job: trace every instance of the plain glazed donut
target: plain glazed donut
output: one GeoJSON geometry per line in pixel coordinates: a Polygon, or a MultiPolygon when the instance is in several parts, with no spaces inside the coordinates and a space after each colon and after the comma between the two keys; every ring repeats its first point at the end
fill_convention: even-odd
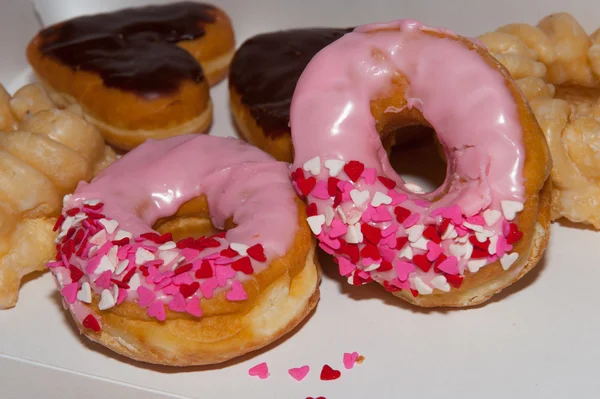
{"type": "Polygon", "coordinates": [[[88,184],[82,183],[68,200],[58,224],[57,261],[49,263],[65,305],[81,330],[88,338],[132,359],[152,363],[177,366],[201,365],[222,362],[267,345],[292,329],[310,312],[318,300],[319,268],[314,254],[315,242],[306,221],[305,206],[295,193],[289,178],[288,165],[276,161],[267,154],[241,140],[200,135],[186,135],[145,143],[125,155],[88,184]],[[224,231],[213,234],[215,227],[224,231]]]}
{"type": "Polygon", "coordinates": [[[212,121],[212,104],[208,86],[216,83],[227,75],[229,63],[234,53],[234,34],[229,17],[221,10],[211,5],[193,2],[181,2],[162,5],[126,9],[113,12],[76,18],[42,29],[30,42],[27,49],[28,60],[42,83],[68,104],[78,103],[87,118],[100,129],[109,144],[128,151],[148,138],[159,139],[183,134],[205,132],[212,121]]]}
{"type": "Polygon", "coordinates": [[[335,257],[341,273],[355,286],[375,280],[397,296],[419,306],[467,306],[481,303],[521,277],[538,262],[547,244],[550,215],[550,187],[548,180],[551,165],[548,146],[531,110],[507,71],[475,42],[446,30],[427,27],[415,21],[403,20],[390,23],[362,26],[347,34],[318,53],[307,66],[299,80],[291,104],[291,129],[295,154],[292,177],[297,190],[308,202],[308,221],[322,248],[335,257]],[[427,124],[435,128],[447,160],[447,176],[443,185],[429,194],[398,176],[392,168],[379,137],[398,127],[412,124],[427,124]]]}

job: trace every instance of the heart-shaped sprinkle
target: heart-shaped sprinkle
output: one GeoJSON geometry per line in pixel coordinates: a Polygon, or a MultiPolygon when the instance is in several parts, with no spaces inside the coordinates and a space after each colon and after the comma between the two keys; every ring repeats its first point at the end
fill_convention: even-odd
{"type": "Polygon", "coordinates": [[[447,281],[445,276],[439,275],[431,279],[431,284],[433,287],[445,292],[449,292],[450,290],[450,286],[447,281]]]}
{"type": "Polygon", "coordinates": [[[419,294],[424,295],[428,295],[432,293],[433,289],[422,280],[419,276],[415,277],[413,282],[416,289],[419,294]]]}
{"type": "Polygon", "coordinates": [[[220,266],[216,268],[215,276],[216,275],[217,282],[219,286],[224,287],[227,283],[228,280],[236,276],[236,271],[234,270],[229,266],[220,266]]]}
{"type": "Polygon", "coordinates": [[[387,207],[382,207],[380,206],[375,209],[372,215],[372,221],[378,223],[386,222],[394,220],[393,219],[393,218],[387,207]]]}
{"type": "Polygon", "coordinates": [[[350,196],[352,200],[356,207],[360,207],[364,204],[366,203],[370,196],[370,194],[368,190],[361,191],[356,189],[354,189],[350,191],[350,196]]]}
{"type": "Polygon", "coordinates": [[[329,174],[334,177],[338,175],[341,171],[345,164],[344,161],[340,160],[333,159],[329,159],[324,162],[324,166],[329,170],[329,174]]]}
{"type": "Polygon", "coordinates": [[[341,376],[341,372],[330,367],[329,365],[325,364],[322,369],[320,375],[320,379],[324,381],[334,380],[339,378],[341,376]]]}
{"type": "Polygon", "coordinates": [[[447,275],[445,276],[448,283],[453,287],[459,289],[463,281],[464,277],[463,275],[458,274],[456,275],[447,275]]]}
{"type": "Polygon", "coordinates": [[[247,255],[259,262],[264,262],[266,261],[266,257],[264,253],[264,249],[262,245],[260,244],[255,244],[255,245],[248,248],[246,252],[247,252],[247,255]]]}
{"type": "Polygon", "coordinates": [[[342,236],[346,234],[347,229],[346,225],[337,219],[332,222],[331,228],[328,234],[330,238],[337,238],[342,236]]]}
{"type": "Polygon", "coordinates": [[[427,243],[429,242],[426,238],[422,237],[421,236],[418,240],[413,243],[410,244],[412,247],[416,249],[427,250],[427,243]]]}
{"type": "Polygon", "coordinates": [[[76,282],[65,285],[60,292],[67,302],[71,304],[74,303],[77,298],[78,288],[79,290],[79,284],[76,282]]]}
{"type": "Polygon", "coordinates": [[[451,256],[442,261],[437,267],[438,269],[446,273],[455,275],[459,273],[457,257],[451,256]]]}
{"type": "Polygon", "coordinates": [[[351,353],[344,353],[343,356],[343,363],[345,368],[349,370],[353,368],[359,356],[357,352],[353,352],[351,353]]]}
{"type": "Polygon", "coordinates": [[[519,254],[515,252],[512,253],[503,255],[500,259],[500,261],[501,265],[504,270],[508,270],[515,262],[518,258],[519,254]]]}
{"type": "Polygon", "coordinates": [[[102,288],[106,289],[110,288],[111,284],[112,273],[109,269],[108,271],[103,272],[94,282],[96,286],[102,288]]]}
{"type": "Polygon", "coordinates": [[[316,203],[309,203],[306,208],[306,212],[307,216],[314,216],[318,214],[318,209],[316,203]]]}
{"type": "Polygon", "coordinates": [[[315,216],[311,216],[306,219],[313,233],[313,234],[317,235],[321,234],[323,224],[325,223],[325,216],[323,215],[317,215],[315,216]]]}
{"type": "Polygon", "coordinates": [[[75,266],[71,265],[70,267],[69,265],[69,270],[72,283],[73,282],[77,282],[82,278],[84,274],[82,270],[75,266]]]}
{"type": "Polygon", "coordinates": [[[330,197],[336,196],[340,191],[339,186],[340,180],[334,177],[329,177],[327,181],[327,190],[330,197]]]}
{"type": "Polygon", "coordinates": [[[475,272],[479,271],[479,269],[487,264],[487,259],[475,259],[473,260],[469,260],[467,263],[467,267],[471,273],[475,273],[475,272]]]}
{"type": "Polygon", "coordinates": [[[382,235],[381,236],[381,231],[379,228],[366,224],[362,224],[361,227],[361,231],[364,237],[370,242],[374,244],[378,244],[381,239],[382,235]]]}
{"type": "Polygon", "coordinates": [[[202,317],[203,312],[201,307],[200,304],[200,300],[198,296],[193,296],[189,301],[185,307],[185,311],[190,314],[197,317],[202,317]]]}
{"type": "Polygon", "coordinates": [[[230,248],[235,251],[242,256],[246,256],[247,255],[247,251],[249,248],[247,245],[239,243],[230,243],[230,248]]]}
{"type": "Polygon", "coordinates": [[[365,181],[368,185],[373,185],[376,179],[377,174],[376,169],[372,168],[365,168],[361,176],[365,181]]]}
{"type": "Polygon", "coordinates": [[[131,232],[124,230],[118,230],[114,238],[114,240],[121,240],[126,238],[131,240],[133,238],[133,234],[131,232]]]}
{"type": "Polygon", "coordinates": [[[153,317],[160,321],[164,321],[166,319],[165,308],[164,310],[164,305],[160,300],[156,300],[149,306],[147,312],[148,316],[153,317]]]}
{"type": "Polygon", "coordinates": [[[249,369],[248,374],[251,376],[255,376],[261,379],[265,379],[269,377],[270,375],[266,362],[265,362],[258,364],[249,369]]]}
{"type": "Polygon", "coordinates": [[[376,245],[370,243],[366,243],[366,244],[362,249],[360,253],[363,258],[368,258],[374,261],[377,261],[381,259],[381,256],[378,250],[376,245]]]}
{"type": "Polygon", "coordinates": [[[84,282],[81,286],[81,288],[77,293],[77,294],[76,298],[82,302],[90,304],[92,300],[92,296],[90,284],[88,282],[84,282]]]}
{"type": "Polygon", "coordinates": [[[197,279],[201,279],[213,277],[214,273],[209,261],[205,260],[203,260],[202,259],[200,268],[195,272],[195,276],[197,279]]]}
{"type": "Polygon", "coordinates": [[[305,171],[309,172],[314,175],[319,175],[321,170],[321,162],[320,157],[317,156],[309,160],[304,163],[303,168],[305,171]]]}
{"type": "Polygon", "coordinates": [[[311,193],[311,195],[318,199],[320,199],[325,200],[330,198],[331,196],[329,192],[327,184],[323,181],[318,181],[315,186],[311,193]]]}
{"type": "Polygon", "coordinates": [[[391,204],[392,200],[392,198],[382,192],[376,191],[371,201],[371,205],[374,207],[377,207],[383,204],[383,205],[387,205],[391,204]]]}
{"type": "Polygon", "coordinates": [[[115,269],[116,265],[112,263],[107,255],[105,255],[100,258],[100,261],[93,273],[97,274],[101,274],[107,271],[109,271],[113,272],[115,269]]]}
{"type": "Polygon", "coordinates": [[[356,266],[350,261],[344,257],[339,257],[338,260],[339,271],[340,275],[345,276],[349,276],[356,268],[356,266]]]}
{"type": "Polygon", "coordinates": [[[249,275],[253,273],[254,271],[249,257],[245,256],[237,260],[230,265],[233,270],[242,272],[245,274],[249,275]]]}
{"type": "Polygon", "coordinates": [[[456,204],[448,208],[443,209],[442,213],[441,213],[444,218],[446,218],[450,219],[453,223],[457,225],[462,223],[462,211],[459,205],[457,204],[456,204]]]}
{"type": "Polygon", "coordinates": [[[146,262],[153,261],[155,258],[154,254],[149,251],[141,247],[136,250],[135,257],[135,264],[139,266],[145,264],[146,262]]]}
{"type": "Polygon", "coordinates": [[[187,304],[185,299],[183,295],[179,293],[177,293],[172,296],[171,300],[168,305],[169,309],[175,312],[185,312],[185,311],[187,304]]]}
{"type": "Polygon", "coordinates": [[[510,223],[509,226],[508,230],[509,230],[507,235],[506,233],[506,239],[507,243],[512,245],[521,239],[523,235],[523,233],[519,231],[517,225],[514,223],[510,223]]]}
{"type": "Polygon", "coordinates": [[[420,237],[421,238],[425,228],[425,226],[420,224],[419,225],[415,225],[411,227],[406,229],[405,232],[407,233],[409,241],[413,243],[417,241],[420,237]]]}
{"type": "Polygon", "coordinates": [[[412,260],[413,258],[413,252],[411,247],[409,246],[404,247],[406,248],[401,249],[397,256],[400,258],[405,258],[409,260],[412,260]]]}
{"type": "Polygon", "coordinates": [[[305,196],[308,196],[315,186],[317,181],[314,177],[310,176],[308,179],[300,178],[296,180],[296,183],[300,192],[305,196]]]}
{"type": "Polygon", "coordinates": [[[101,310],[105,310],[113,307],[116,303],[115,299],[112,295],[112,294],[109,289],[104,289],[101,293],[101,298],[98,304],[98,309],[101,310]]]}
{"type": "Polygon", "coordinates": [[[347,231],[344,238],[345,238],[346,242],[350,243],[351,244],[355,244],[362,243],[363,241],[363,234],[362,234],[360,225],[358,223],[356,224],[350,225],[347,227],[347,231]]]}
{"type": "Polygon", "coordinates": [[[501,202],[501,206],[504,216],[507,220],[511,221],[515,218],[517,213],[521,212],[524,208],[524,207],[523,203],[515,201],[505,200],[501,202]]]}
{"type": "Polygon", "coordinates": [[[396,273],[397,276],[400,281],[406,281],[408,278],[409,274],[413,272],[415,269],[415,267],[413,263],[405,262],[396,260],[395,262],[394,260],[394,266],[396,273]]]}
{"type": "Polygon", "coordinates": [[[404,220],[403,224],[405,228],[409,228],[413,226],[418,222],[420,218],[420,214],[416,213],[413,213],[404,220]]]}
{"type": "Polygon", "coordinates": [[[340,242],[340,244],[341,244],[339,252],[348,256],[353,263],[357,263],[358,262],[360,258],[359,253],[360,252],[358,246],[354,244],[348,243],[344,241],[340,242]]]}
{"type": "Polygon", "coordinates": [[[199,288],[200,284],[196,281],[195,281],[190,284],[183,284],[179,286],[179,290],[181,294],[184,298],[187,298],[193,295],[199,288]]]}
{"type": "Polygon", "coordinates": [[[141,286],[137,288],[138,299],[138,303],[140,307],[144,308],[148,306],[153,302],[154,302],[156,298],[156,294],[145,286],[141,286]]]}
{"type": "Polygon", "coordinates": [[[130,290],[137,290],[138,286],[139,288],[141,283],[140,279],[140,275],[135,273],[136,269],[137,268],[134,268],[130,270],[130,272],[134,271],[133,272],[128,282],[129,287],[130,285],[130,290]]]}
{"type": "Polygon", "coordinates": [[[393,180],[386,177],[380,176],[378,178],[385,187],[391,190],[392,188],[393,190],[396,186],[396,182],[393,180]]]}
{"type": "Polygon", "coordinates": [[[355,182],[358,180],[365,168],[364,164],[360,162],[356,161],[349,161],[343,168],[343,169],[351,180],[355,182]]]}
{"type": "Polygon", "coordinates": [[[432,265],[430,261],[428,261],[426,255],[422,254],[417,254],[419,255],[414,255],[412,260],[415,265],[419,267],[422,271],[427,272],[430,270],[432,265]]]}
{"type": "Polygon", "coordinates": [[[247,299],[248,298],[247,294],[242,285],[239,281],[233,281],[231,287],[231,289],[227,292],[226,297],[226,299],[233,302],[234,301],[242,301],[247,299]]]}
{"type": "MultiPolygon", "coordinates": [[[[387,248],[386,246],[380,245],[379,247],[379,251],[381,255],[384,260],[391,261],[395,258],[396,253],[397,252],[392,249],[387,248]]],[[[393,237],[389,237],[392,238],[393,240],[393,237]]]]}
{"type": "Polygon", "coordinates": [[[428,225],[423,232],[423,236],[429,240],[433,241],[434,243],[438,244],[442,241],[438,234],[436,227],[432,225],[428,225]]]}
{"type": "Polygon", "coordinates": [[[306,377],[310,370],[310,367],[307,365],[304,366],[296,368],[291,368],[288,370],[288,374],[297,381],[301,381],[306,377]]]}
{"type": "Polygon", "coordinates": [[[91,330],[95,332],[100,332],[101,329],[98,320],[91,314],[90,314],[84,318],[82,322],[83,327],[84,327],[91,330]]]}
{"type": "Polygon", "coordinates": [[[129,265],[129,261],[128,259],[124,259],[118,263],[116,268],[115,269],[114,274],[118,276],[119,275],[125,271],[125,270],[129,265]]]}
{"type": "Polygon", "coordinates": [[[328,205],[325,209],[325,223],[327,226],[331,226],[333,220],[335,215],[333,208],[329,206],[328,205]]]}
{"type": "Polygon", "coordinates": [[[436,260],[440,255],[443,251],[442,247],[438,244],[432,241],[428,241],[426,245],[427,247],[427,259],[432,262],[436,260]]]}
{"type": "Polygon", "coordinates": [[[394,209],[394,213],[398,222],[399,223],[403,223],[411,214],[410,210],[407,209],[399,206],[398,206],[394,209]]]}
{"type": "Polygon", "coordinates": [[[495,224],[499,219],[501,215],[501,212],[496,210],[490,209],[486,209],[482,214],[483,217],[487,226],[491,226],[495,224]]]}

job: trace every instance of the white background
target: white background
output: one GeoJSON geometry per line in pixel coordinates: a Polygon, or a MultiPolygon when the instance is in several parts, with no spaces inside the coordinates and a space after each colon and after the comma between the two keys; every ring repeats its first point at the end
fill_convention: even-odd
{"type": "MultiPolygon", "coordinates": [[[[405,305],[376,286],[352,288],[335,276],[335,271],[325,271],[321,302],[311,318],[291,336],[264,350],[222,367],[177,370],[134,363],[81,338],[62,310],[49,274],[25,282],[17,308],[0,312],[0,398],[163,398],[172,397],[217,398],[300,398],[324,396],[328,399],[368,398],[460,398],[464,399],[600,397],[599,363],[600,354],[597,298],[600,284],[600,233],[554,224],[548,253],[535,270],[482,307],[467,310],[427,311],[405,305]],[[345,351],[357,351],[366,357],[364,364],[345,372],[341,360],[345,351]],[[247,368],[266,360],[273,375],[265,381],[247,376],[247,368]],[[319,381],[318,374],[324,362],[342,371],[341,379],[330,382],[319,381]],[[295,382],[287,374],[287,368],[310,364],[312,371],[302,383],[295,382]]],[[[239,46],[245,38],[260,32],[294,27],[323,26],[346,26],[407,17],[453,29],[462,35],[477,35],[506,23],[519,21],[533,23],[551,12],[571,11],[590,33],[600,22],[600,3],[589,0],[553,1],[500,0],[496,1],[357,0],[347,1],[222,0],[214,1],[232,16],[239,46]]],[[[24,57],[24,47],[39,27],[30,4],[23,0],[0,0],[0,80],[11,92],[31,78],[24,57]]],[[[50,24],[66,17],[143,2],[129,1],[39,0],[37,4],[42,22],[50,24]]],[[[216,107],[212,135],[234,135],[227,105],[227,89],[225,81],[210,91],[216,107]]]]}

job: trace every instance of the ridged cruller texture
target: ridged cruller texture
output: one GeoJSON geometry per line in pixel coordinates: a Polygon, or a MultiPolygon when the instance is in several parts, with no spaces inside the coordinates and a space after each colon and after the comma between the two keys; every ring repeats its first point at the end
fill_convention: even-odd
{"type": "Polygon", "coordinates": [[[52,230],[62,208],[62,198],[73,191],[80,180],[88,180],[117,158],[115,152],[105,144],[97,129],[83,119],[78,108],[70,107],[62,110],[39,84],[30,84],[21,88],[11,97],[0,84],[0,309],[15,307],[22,278],[27,274],[45,269],[45,263],[55,256],[54,240],[57,233],[52,230]]]}
{"type": "Polygon", "coordinates": [[[551,176],[553,184],[552,216],[554,220],[564,217],[574,222],[588,224],[600,230],[600,29],[589,35],[572,15],[564,12],[545,16],[536,26],[520,23],[509,24],[499,27],[496,31],[483,34],[479,38],[499,61],[506,66],[527,98],[547,139],[554,162],[551,176]]]}

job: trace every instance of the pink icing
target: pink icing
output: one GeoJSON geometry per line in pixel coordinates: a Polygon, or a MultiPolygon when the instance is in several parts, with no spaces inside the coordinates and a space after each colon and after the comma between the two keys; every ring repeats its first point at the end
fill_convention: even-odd
{"type": "Polygon", "coordinates": [[[287,165],[276,161],[267,154],[237,139],[213,137],[202,135],[186,135],[159,141],[148,141],[126,155],[103,171],[90,183],[81,182],[73,195],[65,199],[65,207],[57,226],[59,230],[57,261],[50,264],[58,285],[74,315],[81,321],[91,313],[85,311],[86,295],[83,283],[89,283],[92,291],[104,298],[103,307],[109,308],[125,300],[134,301],[152,316],[162,321],[165,317],[165,304],[170,310],[201,316],[200,299],[213,297],[218,291],[225,290],[227,300],[244,301],[247,296],[241,283],[267,267],[273,259],[284,255],[292,245],[297,229],[297,207],[293,188],[290,184],[287,165]],[[229,217],[233,217],[236,227],[210,238],[185,239],[176,243],[168,236],[160,236],[150,228],[159,218],[173,215],[183,203],[202,194],[206,195],[213,224],[220,229],[229,217]],[[80,278],[74,280],[73,268],[80,278]]]}
{"type": "MultiPolygon", "coordinates": [[[[444,276],[455,286],[460,285],[454,275],[462,277],[473,252],[472,237],[485,235],[481,249],[485,252],[490,243],[506,235],[501,228],[507,219],[503,216],[490,226],[473,225],[483,220],[481,214],[486,210],[502,211],[503,202],[523,204],[525,190],[523,182],[524,147],[516,103],[501,73],[487,64],[477,53],[458,41],[423,33],[428,30],[456,38],[456,33],[441,28],[433,29],[411,19],[358,27],[321,51],[310,62],[299,79],[292,101],[290,120],[295,156],[292,176],[300,193],[306,195],[309,203],[314,203],[321,214],[332,214],[350,227],[343,240],[357,244],[361,252],[352,283],[365,283],[371,278],[380,282],[400,281],[406,289],[406,267],[401,268],[401,277],[389,270],[381,273],[373,263],[373,248],[366,248],[368,241],[359,231],[366,224],[382,232],[397,224],[396,238],[410,236],[410,255],[395,246],[391,237],[372,243],[389,258],[389,248],[396,250],[396,258],[404,263],[428,252],[427,242],[433,240],[421,232],[430,225],[436,227],[435,239],[446,256],[435,264],[423,265],[410,274],[410,288],[426,294],[435,286],[446,288],[445,280],[434,277],[444,276]],[[407,107],[417,107],[436,131],[448,159],[447,176],[443,186],[430,193],[418,193],[393,170],[381,142],[370,108],[370,101],[389,93],[391,80],[397,72],[403,74],[410,84],[406,89],[407,107]],[[343,170],[338,174],[340,193],[324,199],[321,189],[318,194],[302,192],[302,181],[312,175],[318,183],[328,181],[331,175],[326,161],[341,160],[346,166],[352,160],[397,184],[391,191],[378,179],[364,173],[355,181],[343,170]],[[450,245],[470,246],[464,255],[445,261],[451,254],[450,245]],[[381,211],[370,209],[375,193],[387,194],[386,204],[377,204],[381,211]],[[374,220],[374,214],[383,216],[387,213],[398,216],[391,222],[374,220]],[[319,173],[314,173],[315,157],[321,165],[319,173]],[[371,55],[376,48],[385,56],[376,58],[371,55]],[[362,191],[368,191],[366,201],[362,202],[362,191]],[[338,209],[333,213],[329,208],[339,203],[338,209]],[[450,230],[445,237],[442,228],[450,230]],[[303,167],[309,161],[311,168],[303,167]]],[[[339,258],[349,256],[343,245],[341,250],[328,249],[339,258]]],[[[322,235],[332,239],[330,225],[324,225],[322,235]]],[[[401,108],[390,106],[386,112],[399,112],[401,108]]],[[[485,257],[476,247],[472,256],[485,257]]],[[[344,272],[352,268],[344,265],[344,272]]],[[[489,256],[488,263],[496,258],[489,256]]]]}

